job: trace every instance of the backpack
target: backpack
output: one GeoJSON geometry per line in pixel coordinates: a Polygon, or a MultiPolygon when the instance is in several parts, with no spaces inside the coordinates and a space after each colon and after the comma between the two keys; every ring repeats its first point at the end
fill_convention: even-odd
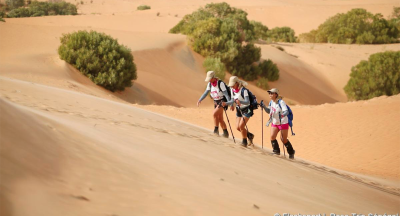
{"type": "Polygon", "coordinates": [[[244,90],[247,90],[248,92],[249,96],[250,104],[249,108],[253,110],[258,109],[259,104],[258,104],[256,96],[248,89],[246,89],[244,86],[241,91],[241,95],[244,99],[244,90]]]}
{"type": "MultiPolygon", "coordinates": [[[[225,86],[227,92],[230,98],[232,98],[231,91],[230,87],[224,82],[222,80],[218,80],[217,85],[220,91],[223,92],[221,89],[220,85],[221,81],[225,86]]],[[[208,84],[211,85],[211,83],[208,84]]]]}
{"type": "MultiPolygon", "coordinates": [[[[288,109],[289,113],[287,116],[288,118],[288,125],[290,126],[291,130],[292,136],[295,136],[295,133],[293,131],[293,118],[294,116],[292,111],[290,107],[288,106],[290,105],[286,105],[288,109]]],[[[282,110],[282,108],[280,104],[281,100],[280,98],[278,101],[278,104],[281,110],[282,110]]],[[[269,106],[271,106],[271,102],[270,100],[269,106]]]]}

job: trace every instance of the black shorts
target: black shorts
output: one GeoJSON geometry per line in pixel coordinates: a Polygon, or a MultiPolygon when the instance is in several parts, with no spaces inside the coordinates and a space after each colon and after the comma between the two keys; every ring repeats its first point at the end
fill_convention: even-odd
{"type": "MultiPolygon", "coordinates": [[[[215,109],[218,105],[219,104],[222,104],[222,102],[227,102],[226,98],[224,98],[220,100],[214,100],[214,107],[215,109]]],[[[226,111],[228,108],[228,106],[223,107],[226,111]]],[[[221,108],[222,106],[222,105],[219,107],[221,108]]]]}
{"type": "Polygon", "coordinates": [[[236,106],[236,116],[238,117],[242,117],[242,112],[244,116],[248,118],[252,117],[253,115],[253,110],[248,107],[244,108],[245,109],[240,109],[240,112],[239,110],[236,106]]]}

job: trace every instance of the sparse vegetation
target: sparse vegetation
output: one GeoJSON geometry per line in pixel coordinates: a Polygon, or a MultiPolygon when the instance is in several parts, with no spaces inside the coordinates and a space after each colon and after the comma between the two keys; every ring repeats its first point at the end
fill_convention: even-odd
{"type": "Polygon", "coordinates": [[[58,52],[61,59],[72,65],[76,68],[83,74],[91,79],[95,83],[111,91],[122,90],[126,87],[132,86],[132,80],[137,79],[136,69],[130,49],[125,46],[118,44],[118,41],[103,33],[99,33],[94,31],[80,31],[63,35],[60,39],[61,44],[58,49],[58,52]]]}
{"type": "Polygon", "coordinates": [[[256,39],[255,34],[254,27],[247,18],[247,13],[243,10],[231,7],[226,3],[211,3],[199,9],[191,14],[185,15],[181,21],[174,27],[170,31],[170,33],[181,33],[187,35],[190,44],[195,52],[199,53],[206,58],[213,58],[218,59],[224,64],[227,71],[234,75],[242,77],[246,80],[254,80],[263,74],[260,66],[254,63],[259,61],[261,56],[260,48],[256,47],[252,42],[256,39]]]}
{"type": "Polygon", "coordinates": [[[141,5],[137,7],[137,10],[147,10],[151,9],[151,7],[147,5],[141,5]]]}
{"type": "Polygon", "coordinates": [[[268,31],[267,30],[267,34],[264,40],[272,42],[288,42],[292,43],[296,42],[297,38],[295,35],[295,31],[289,27],[276,27],[272,29],[268,31]]]}
{"type": "Polygon", "coordinates": [[[254,29],[255,39],[261,39],[266,40],[267,37],[268,27],[264,26],[261,22],[253,21],[249,22],[252,24],[254,29]]]}
{"type": "Polygon", "coordinates": [[[350,100],[364,100],[383,95],[391,96],[400,93],[400,51],[395,52],[393,51],[385,51],[387,52],[378,53],[371,55],[367,61],[362,61],[357,65],[353,67],[350,76],[351,77],[344,89],[347,95],[350,100]]]}
{"type": "Polygon", "coordinates": [[[25,5],[24,0],[6,0],[5,3],[7,7],[7,10],[11,10],[21,7],[25,5]]]}
{"type": "Polygon", "coordinates": [[[160,14],[160,12],[157,12],[157,16],[161,15],[160,14]]]}
{"type": "Polygon", "coordinates": [[[6,21],[2,18],[6,18],[6,14],[4,10],[0,9],[0,21],[4,22],[6,21]]]}
{"type": "Polygon", "coordinates": [[[62,15],[77,15],[77,9],[75,5],[65,2],[58,2],[54,3],[44,2],[33,1],[27,8],[23,7],[12,10],[7,14],[7,17],[11,18],[22,17],[36,17],[41,16],[62,15]]]}
{"type": "Polygon", "coordinates": [[[314,43],[326,43],[349,44],[355,43],[360,44],[379,44],[400,42],[398,40],[400,32],[396,25],[396,18],[389,21],[383,18],[383,16],[379,13],[374,15],[368,12],[364,9],[354,9],[345,14],[340,13],[328,19],[315,30],[313,30],[308,33],[304,33],[299,36],[299,42],[314,43]]]}
{"type": "Polygon", "coordinates": [[[255,34],[255,38],[257,39],[261,39],[268,42],[268,43],[277,42],[289,42],[291,43],[296,42],[297,38],[296,38],[294,30],[289,27],[277,27],[269,30],[268,27],[264,26],[262,23],[254,21],[250,21],[253,26],[255,34]]]}
{"type": "Polygon", "coordinates": [[[225,70],[226,70],[224,65],[219,58],[217,58],[207,57],[203,63],[203,67],[207,70],[205,71],[213,71],[216,73],[216,77],[220,78],[222,80],[226,79],[225,78],[225,70]]]}
{"type": "Polygon", "coordinates": [[[276,46],[276,48],[282,51],[285,51],[283,47],[279,46],[276,46]]]}
{"type": "Polygon", "coordinates": [[[256,82],[257,87],[261,88],[265,90],[269,90],[270,89],[268,83],[268,79],[263,77],[261,77],[257,82],[257,84],[256,82]]]}

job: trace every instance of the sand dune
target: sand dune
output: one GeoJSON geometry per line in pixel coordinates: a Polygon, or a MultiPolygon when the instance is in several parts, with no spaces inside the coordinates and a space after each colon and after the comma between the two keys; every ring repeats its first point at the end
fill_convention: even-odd
{"type": "Polygon", "coordinates": [[[225,139],[210,135],[207,130],[148,112],[131,106],[87,95],[26,82],[1,78],[2,93],[1,106],[2,141],[1,162],[2,166],[1,175],[6,177],[1,182],[4,189],[2,205],[4,215],[51,215],[62,210],[63,215],[123,215],[133,213],[151,215],[169,214],[178,215],[218,215],[222,214],[237,215],[247,214],[251,215],[272,214],[276,212],[330,212],[345,213],[354,211],[361,212],[399,212],[399,190],[378,184],[360,180],[356,176],[341,174],[328,168],[316,169],[315,165],[300,160],[290,161],[266,154],[254,149],[244,149],[225,139]],[[49,208],[38,208],[43,205],[49,208]],[[315,187],[319,192],[315,194],[315,187]],[[8,90],[13,88],[17,91],[8,90]]]}
{"type": "MultiPolygon", "coordinates": [[[[388,50],[400,50],[400,45],[365,45],[289,44],[283,43],[260,45],[263,59],[272,59],[281,71],[279,81],[270,83],[270,87],[278,87],[295,113],[294,129],[297,135],[290,138],[296,150],[296,160],[290,161],[270,154],[269,128],[262,127],[260,110],[256,111],[248,126],[256,135],[256,148],[243,149],[229,139],[212,136],[211,99],[206,99],[198,109],[195,104],[206,87],[202,57],[190,50],[184,35],[176,35],[167,33],[183,16],[212,1],[150,0],[144,2],[115,0],[105,1],[92,0],[78,6],[81,15],[9,19],[0,23],[0,167],[0,215],[7,215],[213,215],[262,215],[287,212],[306,214],[333,213],[342,214],[361,213],[394,214],[400,212],[400,126],[400,96],[380,97],[368,101],[348,102],[343,91],[352,67],[372,54],[388,50]],[[93,30],[109,34],[132,50],[138,70],[138,80],[123,92],[112,93],[94,84],[75,69],[58,58],[57,50],[61,35],[80,30],[93,30]],[[152,5],[149,11],[137,11],[136,7],[142,4],[152,5]],[[277,46],[283,47],[284,51],[277,50],[277,46]],[[264,150],[258,149],[263,142],[264,150]],[[264,129],[264,140],[260,138],[264,129]]],[[[277,26],[289,26],[299,34],[315,28],[331,15],[359,7],[388,16],[399,2],[394,0],[372,1],[266,0],[229,1],[229,5],[247,10],[249,19],[260,21],[270,28],[277,26]]],[[[268,101],[267,93],[251,83],[249,87],[259,100],[268,101]]],[[[227,113],[233,127],[235,120],[234,112],[227,113]]],[[[240,134],[234,132],[237,141],[240,134]]]]}

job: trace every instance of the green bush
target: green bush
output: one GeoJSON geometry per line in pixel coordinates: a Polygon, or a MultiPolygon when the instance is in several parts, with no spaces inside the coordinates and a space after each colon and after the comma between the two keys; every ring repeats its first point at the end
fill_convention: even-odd
{"type": "Polygon", "coordinates": [[[25,2],[24,4],[24,0],[6,0],[5,3],[10,10],[18,8],[24,6],[25,2]]]}
{"type": "Polygon", "coordinates": [[[354,9],[345,14],[338,14],[330,18],[320,25],[317,30],[313,30],[310,32],[299,35],[299,42],[314,43],[327,43],[348,44],[352,43],[363,44],[378,44],[398,42],[398,37],[400,36],[400,32],[398,28],[397,29],[395,20],[388,21],[380,14],[373,14],[368,12],[364,9],[354,9]]]}
{"type": "Polygon", "coordinates": [[[258,65],[253,65],[261,58],[261,50],[252,43],[257,37],[254,29],[261,26],[255,22],[251,23],[247,18],[247,13],[243,10],[231,7],[226,3],[211,3],[191,14],[185,15],[181,21],[169,31],[172,33],[181,33],[187,35],[190,44],[194,51],[205,57],[218,59],[225,65],[226,69],[233,75],[242,77],[246,80],[252,80],[257,79],[261,71],[258,65]]]}
{"type": "Polygon", "coordinates": [[[2,9],[0,9],[0,21],[4,22],[6,21],[2,18],[6,18],[7,16],[4,10],[2,9]]]}
{"type": "Polygon", "coordinates": [[[250,21],[250,22],[253,26],[254,30],[255,39],[261,39],[266,40],[267,37],[268,27],[264,26],[262,23],[254,21],[250,21]]]}
{"type": "Polygon", "coordinates": [[[20,8],[12,10],[8,13],[8,17],[12,18],[21,17],[36,17],[40,16],[59,15],[77,15],[77,9],[75,5],[63,1],[54,3],[44,2],[33,1],[27,8],[20,8]]]}
{"type": "Polygon", "coordinates": [[[269,90],[270,89],[268,83],[268,79],[264,77],[260,78],[258,81],[257,79],[256,86],[265,90],[269,90]]]}
{"type": "Polygon", "coordinates": [[[368,61],[362,61],[357,65],[351,69],[350,79],[344,89],[349,99],[364,100],[383,95],[394,95],[400,93],[400,51],[394,52],[393,50],[381,53],[377,53],[370,56],[368,61]]]}
{"type": "Polygon", "coordinates": [[[259,64],[260,72],[260,76],[265,77],[270,81],[275,81],[279,79],[279,70],[276,64],[275,64],[270,60],[269,59],[264,61],[259,64]]]}
{"type": "Polygon", "coordinates": [[[58,49],[59,54],[61,59],[72,65],[98,85],[102,86],[107,89],[112,91],[119,90],[124,90],[124,88],[132,86],[132,79],[137,79],[136,69],[130,49],[123,45],[119,45],[118,41],[103,33],[98,33],[94,31],[80,31],[69,34],[65,34],[60,38],[61,44],[58,49]]]}
{"type": "Polygon", "coordinates": [[[147,5],[141,5],[137,7],[137,10],[147,10],[151,9],[151,7],[147,5]]]}
{"type": "Polygon", "coordinates": [[[290,43],[296,42],[297,38],[296,38],[294,30],[289,27],[276,27],[272,29],[268,31],[267,30],[267,34],[264,40],[276,42],[292,42],[290,43]]]}
{"type": "Polygon", "coordinates": [[[225,78],[225,65],[221,62],[219,58],[217,58],[207,57],[203,63],[203,67],[207,70],[205,71],[213,71],[216,73],[216,77],[217,77],[222,80],[226,79],[225,78]]]}

